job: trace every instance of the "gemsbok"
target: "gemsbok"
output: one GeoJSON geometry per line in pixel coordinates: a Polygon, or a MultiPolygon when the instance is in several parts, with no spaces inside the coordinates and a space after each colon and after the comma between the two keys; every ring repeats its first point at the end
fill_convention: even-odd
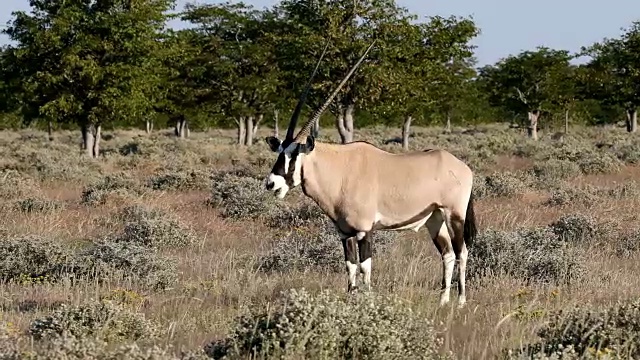
{"type": "Polygon", "coordinates": [[[442,259],[443,269],[440,302],[441,306],[448,303],[455,260],[459,260],[458,306],[463,307],[466,301],[465,279],[468,249],[477,233],[472,190],[473,176],[472,170],[463,162],[445,150],[435,149],[398,154],[387,152],[369,143],[360,141],[343,144],[324,143],[316,140],[310,132],[312,127],[372,48],[373,42],[325,102],[307,121],[294,138],[293,133],[312,80],[323,57],[323,52],[300,97],[290,121],[285,139],[281,141],[273,135],[265,138],[272,151],[279,155],[265,182],[266,189],[282,200],[290,189],[302,184],[302,190],[306,196],[312,199],[333,222],[342,240],[348,278],[348,293],[355,289],[358,266],[358,256],[365,289],[371,289],[371,235],[376,230],[418,230],[425,225],[442,259]]]}

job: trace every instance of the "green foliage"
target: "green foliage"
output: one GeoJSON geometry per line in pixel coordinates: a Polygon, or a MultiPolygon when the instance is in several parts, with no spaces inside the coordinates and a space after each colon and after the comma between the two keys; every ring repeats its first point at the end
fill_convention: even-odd
{"type": "Polygon", "coordinates": [[[122,305],[118,305],[109,301],[104,300],[75,306],[68,306],[64,304],[45,317],[33,320],[29,327],[29,334],[37,340],[46,338],[67,337],[83,338],[88,337],[94,337],[106,341],[129,340],[136,340],[144,338],[153,338],[159,335],[159,327],[145,318],[143,314],[133,312],[122,305]]]}
{"type": "Polygon", "coordinates": [[[598,359],[607,358],[637,358],[640,354],[639,340],[640,324],[637,320],[640,315],[640,302],[634,301],[620,301],[605,308],[590,305],[573,307],[565,310],[554,312],[543,327],[537,332],[539,338],[537,342],[517,351],[509,351],[511,359],[524,358],[598,359]]]}
{"type": "Polygon", "coordinates": [[[17,12],[11,25],[5,32],[18,44],[8,49],[18,81],[22,84],[21,103],[27,119],[49,119],[60,123],[71,122],[83,125],[108,123],[116,121],[134,121],[152,112],[153,97],[160,80],[153,74],[157,64],[156,55],[158,47],[157,34],[164,24],[165,18],[164,12],[173,5],[173,0],[162,0],[94,2],[56,1],[31,1],[32,13],[17,12]]]}
{"type": "Polygon", "coordinates": [[[423,359],[433,359],[448,358],[437,354],[437,348],[443,341],[437,337],[432,324],[425,316],[414,312],[408,305],[398,298],[372,294],[362,294],[346,298],[326,291],[314,296],[303,289],[297,290],[293,289],[284,294],[273,309],[243,316],[238,319],[231,335],[225,340],[211,344],[207,351],[212,358],[243,358],[250,355],[266,358],[296,359],[301,358],[327,359],[344,358],[373,359],[398,359],[402,358],[423,359]]]}
{"type": "Polygon", "coordinates": [[[489,101],[493,104],[515,114],[524,114],[534,111],[552,111],[558,106],[572,101],[573,97],[572,73],[573,69],[569,62],[571,58],[568,51],[551,49],[544,47],[540,47],[533,51],[524,51],[519,54],[506,57],[494,65],[485,66],[479,70],[480,84],[489,95],[489,101]]]}

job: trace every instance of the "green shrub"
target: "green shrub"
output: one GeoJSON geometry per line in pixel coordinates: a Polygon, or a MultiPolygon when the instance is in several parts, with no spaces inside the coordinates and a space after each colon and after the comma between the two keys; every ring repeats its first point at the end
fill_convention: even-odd
{"type": "Polygon", "coordinates": [[[133,243],[123,242],[114,242],[107,239],[95,242],[90,246],[79,253],[76,262],[77,271],[88,277],[99,279],[109,277],[127,280],[155,289],[163,290],[169,288],[177,281],[176,266],[175,262],[168,258],[161,256],[155,249],[133,243]]]}
{"type": "Polygon", "coordinates": [[[49,213],[64,209],[64,203],[57,201],[48,199],[33,197],[30,197],[18,200],[17,200],[15,204],[15,208],[19,211],[25,213],[49,213]]]}
{"type": "Polygon", "coordinates": [[[148,179],[147,186],[155,190],[203,190],[208,188],[210,184],[209,176],[204,172],[193,170],[190,171],[186,170],[168,170],[158,174],[154,175],[148,179]]]}
{"type": "Polygon", "coordinates": [[[273,194],[265,190],[263,182],[252,177],[240,176],[229,173],[222,173],[215,176],[212,181],[212,195],[208,204],[218,209],[223,217],[237,219],[254,219],[266,217],[275,206],[275,200],[273,194]]]}
{"type": "Polygon", "coordinates": [[[561,241],[555,233],[548,227],[529,228],[510,232],[494,230],[490,228],[480,233],[470,250],[468,272],[469,277],[500,276],[504,275],[530,282],[557,284],[570,284],[582,279],[585,273],[585,261],[582,252],[568,242],[561,241]]]}
{"type": "MultiPolygon", "coordinates": [[[[274,272],[286,272],[297,271],[301,272],[314,271],[326,271],[338,273],[344,271],[344,254],[341,241],[334,227],[329,221],[325,221],[320,227],[311,229],[305,228],[297,229],[284,237],[277,239],[269,252],[259,258],[258,265],[260,270],[267,273],[274,272]]],[[[397,232],[387,231],[375,231],[372,237],[372,245],[373,257],[388,251],[397,236],[397,232]]]]}
{"type": "Polygon", "coordinates": [[[110,194],[119,194],[125,196],[140,194],[140,189],[135,180],[128,176],[121,173],[114,175],[107,175],[90,185],[84,188],[81,199],[83,204],[92,205],[100,205],[105,203],[110,194]]]}
{"type": "Polygon", "coordinates": [[[135,243],[141,245],[160,248],[169,247],[183,247],[192,244],[195,240],[195,236],[193,230],[183,224],[178,219],[163,212],[157,209],[151,209],[139,205],[129,206],[124,208],[119,216],[125,222],[123,233],[119,236],[115,238],[115,241],[135,243]]]}
{"type": "Polygon", "coordinates": [[[606,308],[590,306],[579,306],[553,313],[548,320],[545,326],[538,331],[539,341],[517,351],[511,351],[512,358],[551,358],[574,359],[583,358],[590,359],[613,358],[640,358],[640,305],[640,301],[634,300],[625,302],[619,302],[606,308]]]}
{"type": "Polygon", "coordinates": [[[437,349],[442,342],[437,336],[432,324],[425,316],[414,312],[403,302],[397,298],[371,294],[359,294],[345,298],[326,291],[315,296],[302,289],[288,291],[275,306],[273,311],[256,312],[240,317],[237,321],[230,336],[222,341],[212,343],[207,348],[207,352],[214,358],[225,356],[232,358],[254,356],[265,358],[296,359],[300,358],[319,359],[353,358],[362,359],[438,359],[437,349]]]}
{"type": "Polygon", "coordinates": [[[67,273],[71,272],[74,266],[74,259],[73,254],[63,242],[38,236],[13,236],[0,238],[0,276],[3,281],[22,279],[23,280],[30,279],[37,280],[41,279],[54,280],[67,273]]]}
{"type": "Polygon", "coordinates": [[[556,236],[562,240],[574,243],[579,243],[590,242],[595,237],[602,236],[601,232],[596,221],[593,217],[580,214],[570,214],[561,217],[561,218],[549,225],[551,229],[556,236]]]}
{"type": "Polygon", "coordinates": [[[159,327],[145,318],[143,314],[134,312],[123,306],[114,304],[108,301],[95,301],[75,306],[62,305],[47,316],[33,320],[29,327],[29,334],[38,340],[55,337],[73,337],[78,338],[91,337],[106,341],[138,340],[144,338],[156,338],[159,334],[159,327]]]}

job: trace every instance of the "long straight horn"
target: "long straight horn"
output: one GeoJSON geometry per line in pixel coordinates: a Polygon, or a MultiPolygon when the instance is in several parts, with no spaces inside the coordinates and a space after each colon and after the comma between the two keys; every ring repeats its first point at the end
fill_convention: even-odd
{"type": "Polygon", "coordinates": [[[309,135],[309,133],[313,125],[320,117],[330,104],[338,93],[354,72],[359,66],[365,58],[377,40],[375,38],[374,40],[362,56],[354,66],[350,70],[342,81],[325,102],[313,115],[304,125],[298,134],[295,139],[299,140],[309,135]]]}
{"type": "Polygon", "coordinates": [[[305,102],[313,79],[324,56],[325,55],[329,45],[329,41],[327,41],[324,49],[311,75],[308,80],[302,93],[295,108],[291,118],[289,124],[286,135],[286,139],[293,139],[295,128],[302,108],[305,102]]]}

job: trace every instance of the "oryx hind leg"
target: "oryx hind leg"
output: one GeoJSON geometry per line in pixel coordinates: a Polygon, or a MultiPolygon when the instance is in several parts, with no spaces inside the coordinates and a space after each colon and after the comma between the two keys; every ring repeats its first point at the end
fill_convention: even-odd
{"type": "Polygon", "coordinates": [[[459,263],[458,297],[458,306],[463,307],[466,302],[466,270],[468,254],[468,250],[464,240],[464,219],[455,213],[450,216],[450,224],[453,236],[452,237],[452,243],[455,256],[459,263]]]}
{"type": "Polygon", "coordinates": [[[363,281],[364,289],[367,291],[371,290],[371,267],[372,245],[371,241],[372,231],[364,233],[359,233],[357,239],[358,237],[358,250],[360,265],[360,269],[363,276],[363,281]]]}
{"type": "Polygon", "coordinates": [[[356,237],[348,237],[342,238],[343,250],[344,250],[345,262],[348,275],[348,286],[347,291],[351,292],[357,289],[356,280],[358,265],[357,252],[356,237]]]}
{"type": "Polygon", "coordinates": [[[456,255],[455,255],[448,227],[445,221],[446,211],[440,209],[436,209],[428,220],[426,224],[429,234],[440,254],[441,255],[443,267],[441,287],[440,306],[442,306],[448,303],[450,299],[450,291],[456,255]]]}

